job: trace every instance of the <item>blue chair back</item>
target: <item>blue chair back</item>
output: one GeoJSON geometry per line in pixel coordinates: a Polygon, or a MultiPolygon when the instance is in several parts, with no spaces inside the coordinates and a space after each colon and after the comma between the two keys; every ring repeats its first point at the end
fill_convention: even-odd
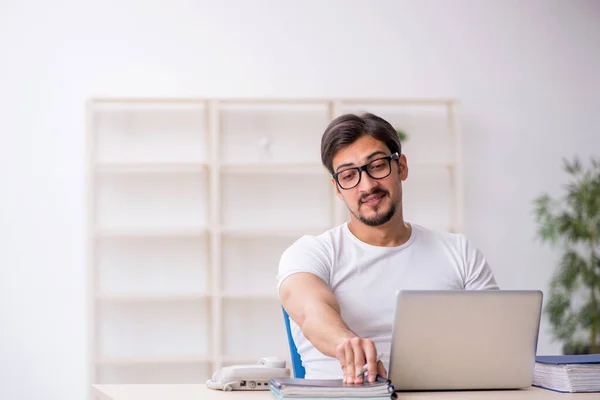
{"type": "Polygon", "coordinates": [[[293,373],[295,378],[305,378],[305,369],[302,364],[301,358],[294,341],[291,331],[290,323],[290,319],[288,314],[284,308],[282,307],[289,345],[290,352],[292,364],[293,373]]]}

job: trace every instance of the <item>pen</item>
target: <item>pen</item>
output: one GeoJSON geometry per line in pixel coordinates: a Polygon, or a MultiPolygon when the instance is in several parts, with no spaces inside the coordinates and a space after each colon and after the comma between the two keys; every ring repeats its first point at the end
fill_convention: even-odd
{"type": "MultiPolygon", "coordinates": [[[[367,364],[365,364],[360,370],[357,374],[356,377],[359,377],[367,372],[367,364]]],[[[379,353],[377,356],[377,358],[376,362],[382,361],[381,360],[382,357],[383,359],[383,353],[379,353]]],[[[385,379],[384,377],[383,379],[385,379]]]]}

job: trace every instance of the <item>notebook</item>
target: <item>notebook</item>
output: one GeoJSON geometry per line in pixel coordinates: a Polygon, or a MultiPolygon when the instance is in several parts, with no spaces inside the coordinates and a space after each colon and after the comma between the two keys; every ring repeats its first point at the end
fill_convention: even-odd
{"type": "Polygon", "coordinates": [[[387,399],[396,398],[394,392],[394,388],[389,380],[379,377],[377,382],[370,383],[366,381],[362,384],[344,384],[342,379],[336,380],[288,378],[271,378],[269,381],[269,387],[272,393],[277,397],[281,399],[285,399],[302,398],[303,400],[314,399],[332,398],[341,399],[359,399],[363,400],[370,399],[387,399]]]}
{"type": "Polygon", "coordinates": [[[546,356],[537,356],[535,366],[532,385],[560,392],[600,392],[600,354],[590,354],[588,355],[546,356]]]}

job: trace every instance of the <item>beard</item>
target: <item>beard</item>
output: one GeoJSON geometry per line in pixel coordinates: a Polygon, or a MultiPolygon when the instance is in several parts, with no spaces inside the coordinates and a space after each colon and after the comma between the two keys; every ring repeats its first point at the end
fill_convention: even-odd
{"type": "Polygon", "coordinates": [[[372,192],[367,195],[361,196],[361,199],[359,201],[359,209],[355,212],[351,211],[354,216],[363,223],[369,226],[373,227],[382,225],[388,222],[392,219],[395,214],[397,210],[396,204],[392,203],[387,210],[379,211],[384,205],[379,205],[373,208],[375,212],[375,216],[368,217],[364,215],[360,212],[360,207],[363,203],[363,199],[368,196],[378,194],[380,193],[388,195],[390,194],[380,189],[372,192]]]}

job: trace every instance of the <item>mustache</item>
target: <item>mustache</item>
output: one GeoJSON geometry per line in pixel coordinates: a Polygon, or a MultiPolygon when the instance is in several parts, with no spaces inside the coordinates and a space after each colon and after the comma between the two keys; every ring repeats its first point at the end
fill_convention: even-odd
{"type": "Polygon", "coordinates": [[[380,194],[390,195],[388,194],[390,193],[380,188],[377,189],[375,189],[369,193],[362,195],[359,200],[359,203],[364,203],[365,199],[370,196],[380,194]]]}

